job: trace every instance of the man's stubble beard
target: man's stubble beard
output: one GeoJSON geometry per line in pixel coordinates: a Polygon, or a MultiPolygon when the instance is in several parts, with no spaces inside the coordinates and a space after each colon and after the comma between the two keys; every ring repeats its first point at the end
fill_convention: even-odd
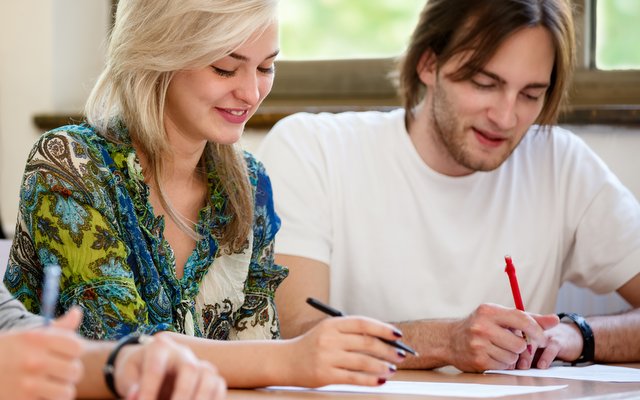
{"type": "Polygon", "coordinates": [[[446,94],[446,91],[442,89],[438,79],[432,94],[432,101],[430,110],[431,114],[431,126],[434,141],[439,148],[447,153],[447,158],[453,161],[460,166],[472,172],[483,171],[491,171],[499,167],[511,154],[515,148],[511,148],[505,155],[501,155],[498,160],[490,159],[474,159],[467,142],[465,142],[466,132],[461,124],[454,114],[453,108],[446,94]]]}

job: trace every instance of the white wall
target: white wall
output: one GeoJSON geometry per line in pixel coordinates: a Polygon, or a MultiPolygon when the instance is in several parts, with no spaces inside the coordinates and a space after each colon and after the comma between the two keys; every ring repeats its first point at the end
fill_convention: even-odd
{"type": "Polygon", "coordinates": [[[110,0],[2,0],[0,15],[0,208],[4,232],[12,232],[17,212],[17,201],[21,176],[28,153],[40,133],[31,120],[36,113],[77,111],[81,108],[91,86],[101,69],[104,51],[104,42],[109,22],[110,0]]]}

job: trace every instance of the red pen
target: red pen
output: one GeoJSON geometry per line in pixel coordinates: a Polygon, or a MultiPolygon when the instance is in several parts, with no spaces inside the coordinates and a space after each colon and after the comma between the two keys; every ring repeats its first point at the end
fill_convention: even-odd
{"type": "MultiPolygon", "coordinates": [[[[506,255],[505,258],[506,265],[505,270],[508,276],[510,284],[515,305],[517,309],[521,311],[525,311],[517,279],[514,265],[510,256],[506,255]]],[[[523,331],[523,336],[526,341],[529,354],[532,354],[532,347],[529,339],[523,331]]]]}

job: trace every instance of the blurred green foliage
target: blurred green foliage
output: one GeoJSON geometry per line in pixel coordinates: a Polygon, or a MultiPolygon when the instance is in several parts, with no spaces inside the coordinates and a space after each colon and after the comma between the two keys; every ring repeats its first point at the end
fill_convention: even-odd
{"type": "Polygon", "coordinates": [[[426,0],[280,0],[281,57],[287,59],[324,59],[388,57],[398,55],[404,50],[426,0]]]}
{"type": "MultiPolygon", "coordinates": [[[[390,57],[398,55],[404,50],[426,0],[280,0],[281,58],[288,59],[326,59],[390,57]]],[[[640,0],[597,0],[597,13],[596,64],[599,69],[640,69],[640,0]]]]}
{"type": "Polygon", "coordinates": [[[596,55],[596,66],[600,69],[640,69],[640,0],[597,0],[596,55]]]}

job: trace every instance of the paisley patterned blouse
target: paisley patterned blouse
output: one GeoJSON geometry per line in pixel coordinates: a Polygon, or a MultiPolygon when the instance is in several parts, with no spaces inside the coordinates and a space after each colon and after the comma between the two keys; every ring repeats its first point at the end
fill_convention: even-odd
{"type": "Polygon", "coordinates": [[[148,199],[150,190],[143,179],[142,170],[126,129],[120,125],[114,129],[120,140],[116,143],[102,137],[88,125],[70,125],[45,133],[31,151],[24,174],[16,232],[5,277],[6,286],[32,312],[39,314],[44,265],[55,263],[61,265],[60,298],[55,312],[59,315],[76,303],[85,311],[80,333],[91,339],[116,339],[135,331],[146,333],[167,330],[214,339],[269,339],[279,337],[279,327],[274,305],[274,291],[289,271],[273,263],[273,239],[281,223],[274,211],[270,181],[261,164],[245,152],[249,177],[254,193],[255,210],[253,228],[244,252],[232,254],[219,247],[216,234],[230,219],[225,213],[226,198],[219,189],[212,163],[207,164],[210,205],[200,210],[197,231],[202,237],[187,262],[181,279],[176,278],[174,256],[168,242],[163,239],[164,217],[155,217],[148,199]]]}

